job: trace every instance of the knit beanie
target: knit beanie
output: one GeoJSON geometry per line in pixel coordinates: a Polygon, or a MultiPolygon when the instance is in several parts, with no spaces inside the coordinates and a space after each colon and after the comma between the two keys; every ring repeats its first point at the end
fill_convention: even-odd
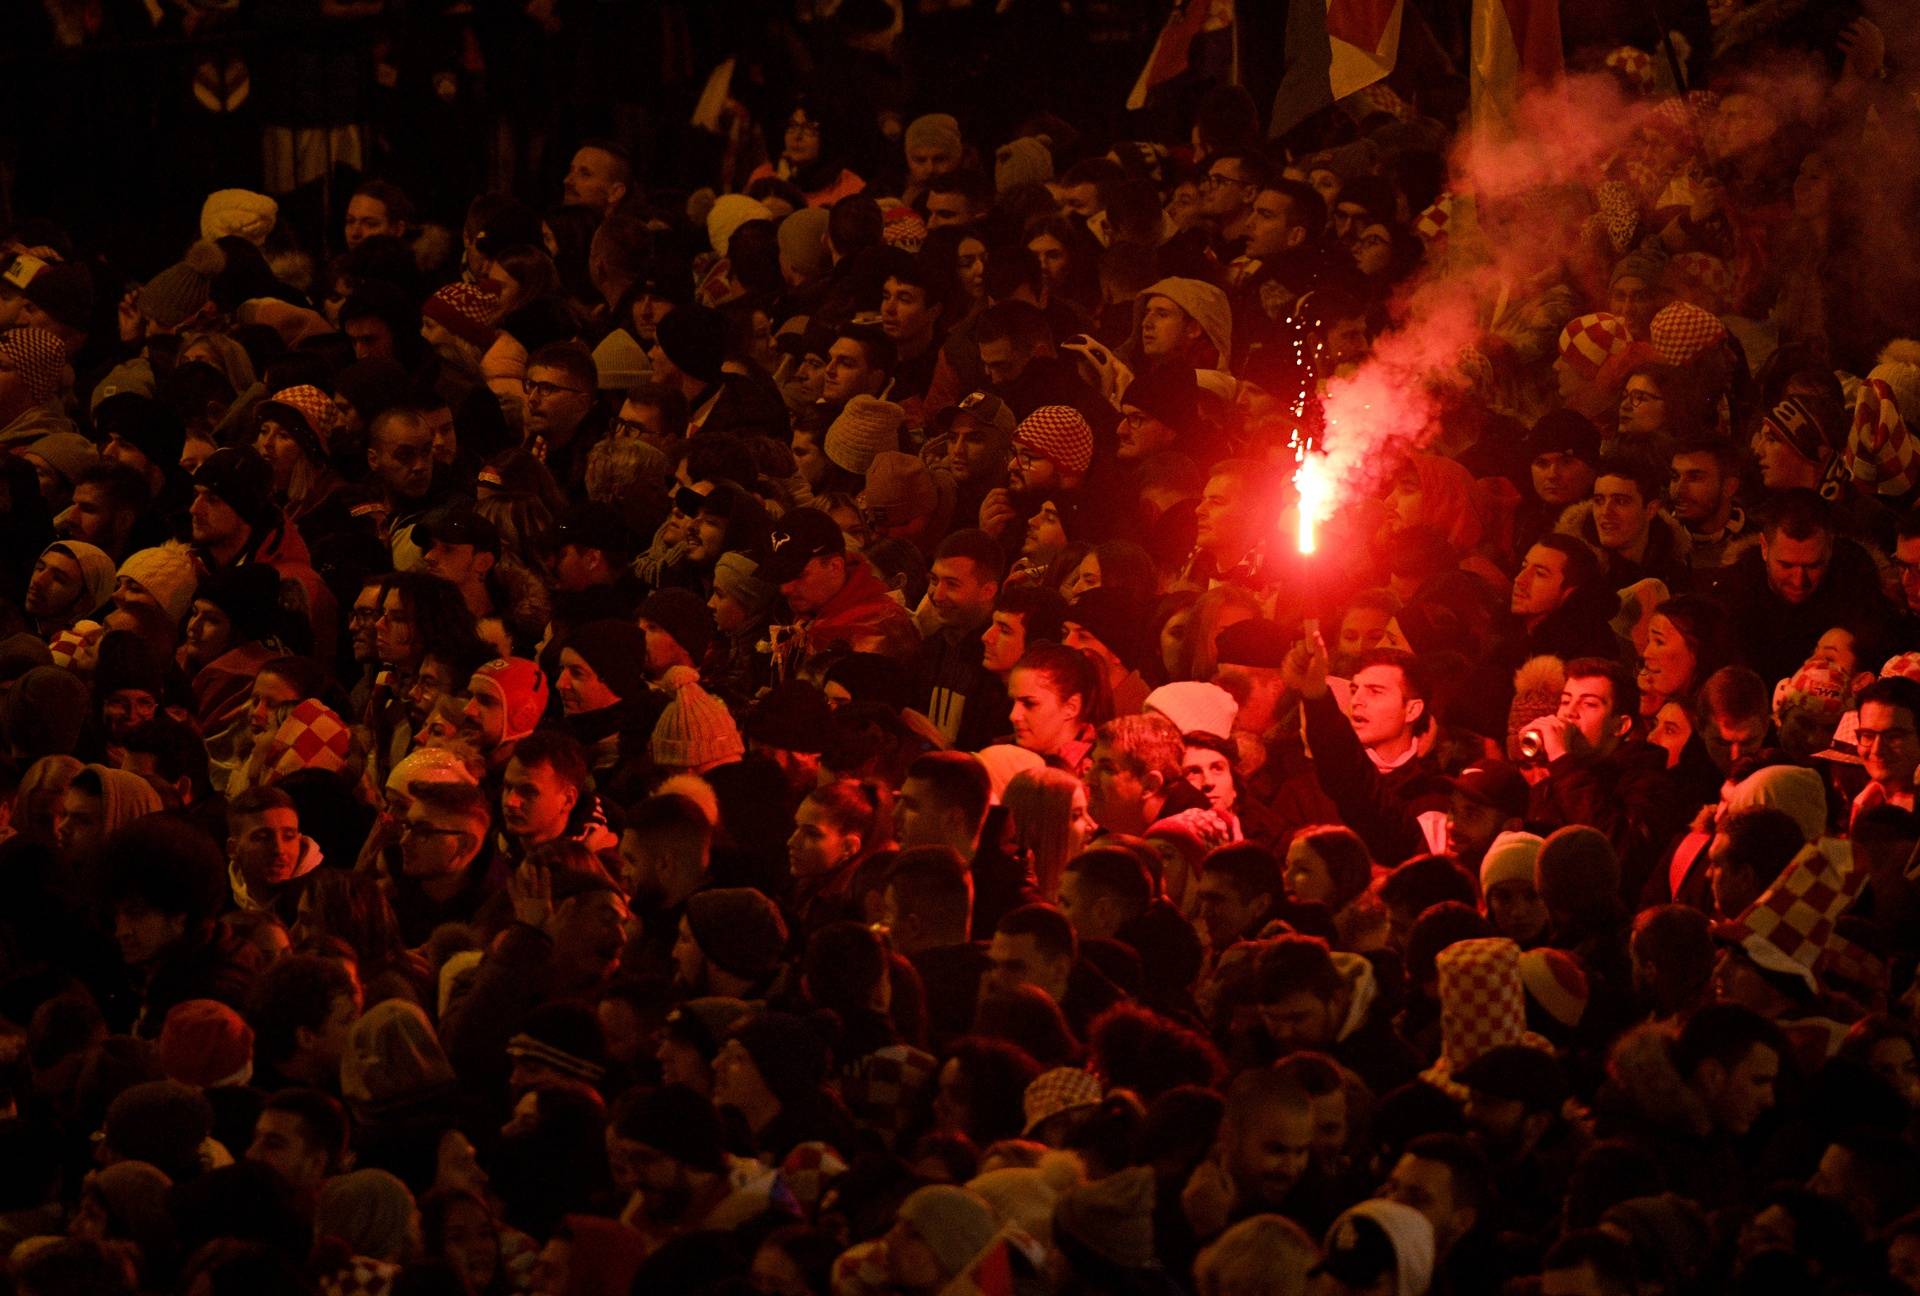
{"type": "Polygon", "coordinates": [[[212,999],[194,999],[180,1002],[167,1012],[156,1049],[161,1069],[168,1078],[202,1089],[245,1083],[251,1076],[254,1035],[252,1028],[231,1007],[212,999]]]}
{"type": "Polygon", "coordinates": [[[1669,304],[1654,316],[1650,328],[1651,343],[1663,364],[1685,366],[1724,341],[1728,336],[1725,328],[1714,315],[1693,303],[1676,301],[1669,304]]]}
{"type": "Polygon", "coordinates": [[[214,191],[204,200],[200,220],[200,234],[202,239],[210,242],[223,237],[238,236],[258,245],[263,243],[275,227],[278,212],[277,203],[270,197],[244,189],[232,188],[214,191]]]}
{"type": "Polygon", "coordinates": [[[203,487],[234,510],[256,531],[266,531],[279,519],[272,497],[273,477],[271,468],[259,454],[243,445],[219,448],[204,461],[193,477],[194,487],[203,487]]]}
{"type": "Polygon", "coordinates": [[[1217,685],[1201,681],[1176,681],[1156,688],[1147,695],[1144,710],[1157,712],[1171,721],[1183,736],[1198,733],[1224,738],[1232,734],[1238,707],[1232,696],[1217,685]]]}
{"type": "Polygon", "coordinates": [[[117,574],[136,584],[153,597],[174,623],[180,622],[190,610],[197,582],[197,574],[186,546],[170,544],[134,552],[121,565],[117,574]]]}
{"type": "Polygon", "coordinates": [[[360,1169],[328,1179],[321,1188],[313,1227],[318,1238],[334,1238],[346,1244],[353,1255],[396,1262],[403,1259],[411,1234],[416,1204],[404,1181],[382,1169],[360,1169]]]}
{"type": "Polygon", "coordinates": [[[9,684],[33,668],[50,664],[52,659],[47,643],[29,632],[23,631],[0,639],[0,684],[9,684]]]}
{"type": "Polygon", "coordinates": [[[88,686],[78,675],[57,665],[31,668],[9,686],[5,707],[6,735],[16,751],[27,762],[42,756],[71,754],[78,740],[80,728],[87,713],[88,686]]]}
{"type": "Polygon", "coordinates": [[[813,1022],[800,1015],[783,1012],[760,1012],[736,1028],[731,1038],[748,1053],[769,1089],[783,1104],[797,1105],[817,1095],[828,1079],[831,1059],[827,1041],[813,1022]]]}
{"type": "MultiPolygon", "coordinates": [[[[281,390],[259,405],[255,414],[256,421],[274,420],[300,443],[310,460],[322,464],[329,454],[330,440],[336,418],[336,408],[331,398],[317,387],[306,383],[281,390]]],[[[362,411],[370,415],[378,411],[362,411]]]]}
{"type": "Polygon", "coordinates": [[[200,1169],[200,1148],[212,1131],[213,1114],[207,1099],[200,1091],[174,1080],[166,1079],[137,1083],[122,1091],[109,1106],[104,1125],[105,1143],[117,1159],[146,1162],[177,1180],[190,1177],[200,1169]]]}
{"type": "Polygon", "coordinates": [[[1078,1157],[1069,1152],[1052,1151],[1042,1156],[1034,1167],[1012,1166],[982,1173],[964,1186],[986,1201],[1002,1225],[1011,1225],[1044,1244],[1051,1243],[1055,1209],[1061,1194],[1085,1181],[1085,1169],[1078,1157]]]}
{"type": "Polygon", "coordinates": [[[706,228],[710,244],[717,256],[727,257],[732,235],[741,226],[754,220],[773,221],[773,213],[759,200],[740,193],[729,193],[718,198],[707,214],[706,228]]]}
{"type": "Polygon", "coordinates": [[[1015,432],[1014,443],[1047,458],[1066,471],[1084,474],[1091,462],[1094,445],[1093,432],[1083,416],[1073,407],[1061,405],[1048,405],[1037,408],[1020,423],[1015,432]]]}
{"type": "Polygon", "coordinates": [[[138,1244],[146,1256],[165,1254],[172,1248],[176,1234],[176,1222],[168,1202],[173,1180],[156,1167],[137,1161],[122,1161],[87,1174],[84,1192],[97,1198],[106,1211],[111,1235],[138,1244]]]}
{"type": "Polygon", "coordinates": [[[719,1173],[725,1170],[724,1129],[711,1101],[685,1085],[669,1084],[645,1092],[629,1105],[623,1104],[612,1122],[613,1133],[621,1139],[638,1142],[696,1170],[719,1173]]]}
{"type": "Polygon", "coordinates": [[[616,328],[606,335],[592,353],[596,375],[596,386],[601,390],[627,390],[650,380],[651,368],[646,352],[625,328],[616,328]]]}
{"type": "Polygon", "coordinates": [[[726,321],[719,312],[700,304],[689,304],[676,307],[661,320],[656,329],[656,337],[662,352],[673,366],[697,381],[709,384],[719,381],[725,356],[726,338],[726,321]]]}
{"type": "Polygon", "coordinates": [[[554,1000],[532,1010],[507,1045],[507,1055],[514,1059],[528,1059],[590,1084],[597,1084],[605,1073],[607,1057],[604,1032],[596,1012],[589,1004],[554,1000]]]}
{"type": "Polygon", "coordinates": [[[825,239],[830,215],[824,208],[802,207],[791,213],[779,223],[776,234],[781,260],[800,280],[810,280],[824,274],[831,266],[825,239]]]}
{"type": "Polygon", "coordinates": [[[104,551],[89,543],[72,540],[61,540],[48,545],[45,552],[63,553],[74,560],[81,571],[83,611],[91,612],[107,603],[114,591],[115,579],[112,558],[104,551]]]}
{"type": "Polygon", "coordinates": [[[908,124],[904,137],[905,149],[909,152],[936,152],[944,158],[959,160],[963,149],[963,140],[958,121],[953,116],[943,113],[921,115],[908,124]]]}
{"type": "Polygon", "coordinates": [[[1280,669],[1290,648],[1285,635],[1275,623],[1264,618],[1255,618],[1234,623],[1220,632],[1216,639],[1216,660],[1219,665],[1237,665],[1261,669],[1280,669]]]}
{"type": "Polygon", "coordinates": [[[280,623],[280,579],[276,569],[264,564],[251,563],[214,572],[199,583],[194,596],[196,600],[208,602],[221,611],[231,622],[233,643],[261,642],[273,636],[280,623]]]}
{"type": "Polygon", "coordinates": [[[1155,1174],[1150,1166],[1134,1166],[1102,1179],[1070,1189],[1057,1200],[1052,1221],[1056,1233],[1069,1236],[1112,1263],[1124,1269],[1144,1269],[1152,1264],[1154,1257],[1153,1215],[1155,1196],[1155,1174]]]}
{"type": "Polygon", "coordinates": [[[637,614],[638,620],[652,623],[670,635],[697,664],[705,655],[713,633],[712,615],[704,600],[690,590],[679,588],[666,588],[655,591],[642,602],[637,614]]]}
{"type": "Polygon", "coordinates": [[[1503,882],[1524,881],[1531,885],[1534,881],[1536,860],[1545,838],[1529,832],[1510,831],[1501,833],[1495,837],[1483,858],[1480,872],[1482,894],[1503,882]]]}
{"type": "Polygon", "coordinates": [[[774,972],[788,939],[788,929],[777,908],[766,895],[754,888],[719,888],[695,893],[687,902],[686,919],[692,937],[708,961],[725,972],[754,982],[774,972]]]}
{"type": "Polygon", "coordinates": [[[1187,433],[1194,427],[1199,412],[1199,388],[1192,369],[1183,365],[1159,364],[1135,377],[1120,396],[1120,405],[1137,409],[1178,432],[1187,433]]]}
{"type": "Polygon", "coordinates": [[[862,507],[877,509],[899,509],[903,517],[937,516],[943,492],[937,474],[920,456],[892,450],[883,450],[872,458],[867,468],[865,485],[858,498],[862,507]]]}
{"type": "Polygon", "coordinates": [[[645,635],[634,623],[618,618],[602,618],[582,624],[565,635],[561,646],[577,653],[616,697],[624,701],[641,699],[647,690],[645,635]]]}
{"type": "Polygon", "coordinates": [[[84,436],[74,431],[57,431],[38,438],[25,447],[24,453],[60,475],[70,486],[78,481],[79,477],[100,461],[99,450],[84,436]]]}
{"type": "Polygon", "coordinates": [[[485,692],[502,702],[505,716],[501,741],[514,741],[532,734],[545,712],[548,702],[548,685],[544,674],[535,662],[522,658],[495,658],[476,670],[470,681],[469,692],[485,692]]]}
{"type": "Polygon", "coordinates": [[[958,1275],[991,1244],[999,1229],[991,1209],[983,1199],[963,1188],[937,1183],[915,1190],[898,1208],[898,1218],[910,1225],[932,1252],[946,1279],[958,1275]]]}
{"type": "Polygon", "coordinates": [[[678,769],[691,769],[737,761],[744,753],[744,747],[732,717],[725,704],[696,683],[681,687],[662,712],[651,735],[650,750],[653,761],[658,765],[678,769]]]}
{"type": "Polygon", "coordinates": [[[1315,1272],[1330,1275],[1354,1289],[1368,1288],[1391,1275],[1395,1296],[1423,1296],[1431,1285],[1435,1261],[1435,1235],[1430,1221],[1417,1210],[1396,1201],[1376,1198],[1362,1201],[1341,1214],[1328,1231],[1323,1248],[1323,1260],[1315,1272]]]}
{"type": "Polygon", "coordinates": [[[203,308],[211,297],[212,280],[226,268],[226,255],[212,242],[203,240],[192,244],[181,261],[155,275],[140,290],[137,302],[140,313],[164,329],[174,329],[203,308]]]}
{"type": "Polygon", "coordinates": [[[1137,668],[1144,653],[1144,621],[1139,601],[1120,587],[1103,585],[1084,591],[1063,613],[1063,623],[1076,625],[1096,639],[1129,668],[1137,668]]]}
{"type": "Polygon", "coordinates": [[[996,191],[1002,195],[1023,184],[1044,184],[1053,178],[1054,168],[1051,152],[1043,141],[1035,137],[1028,136],[1016,139],[1000,147],[995,154],[994,176],[996,191]]]}
{"type": "Polygon", "coordinates": [[[841,469],[864,477],[873,461],[883,451],[898,451],[900,431],[906,414],[900,405],[871,395],[859,394],[850,398],[828,429],[823,446],[826,457],[841,469]]]}
{"type": "Polygon", "coordinates": [[[1827,398],[1815,396],[1786,396],[1763,417],[1765,427],[1803,458],[1817,465],[1825,463],[1844,446],[1848,430],[1845,411],[1836,403],[1827,398]]]}
{"type": "Polygon", "coordinates": [[[37,404],[47,402],[59,393],[67,366],[65,349],[59,338],[48,330],[32,326],[21,326],[0,333],[0,362],[19,375],[32,401],[37,404]]]}
{"type": "Polygon", "coordinates": [[[1824,834],[1827,817],[1827,795],[1823,780],[1817,771],[1799,766],[1777,765],[1757,770],[1727,791],[1723,800],[1728,814],[1755,807],[1767,807],[1784,811],[1799,825],[1805,842],[1814,843],[1824,834]]]}
{"type": "Polygon", "coordinates": [[[1584,1014],[1590,995],[1588,978],[1577,960],[1563,951],[1542,947],[1520,953],[1518,964],[1522,984],[1530,1000],[1536,1003],[1561,1025],[1570,1028],[1578,1026],[1584,1014]]]}
{"type": "Polygon", "coordinates": [[[1606,835],[1586,825],[1570,825],[1557,830],[1541,844],[1535,863],[1535,886],[1551,914],[1602,915],[1620,907],[1618,858],[1606,835]]]}
{"type": "Polygon", "coordinates": [[[1631,343],[1630,333],[1624,321],[1609,313],[1597,312],[1578,317],[1567,323],[1559,335],[1558,344],[1559,359],[1582,380],[1593,383],[1614,356],[1624,351],[1631,343]]]}
{"type": "Polygon", "coordinates": [[[479,284],[456,282],[441,287],[428,298],[421,308],[422,318],[434,321],[462,340],[483,351],[492,345],[498,331],[494,323],[499,307],[497,291],[491,283],[479,284]]]}
{"type": "Polygon", "coordinates": [[[96,433],[106,440],[117,437],[141,452],[152,463],[165,469],[177,464],[184,448],[184,426],[178,414],[150,396],[129,390],[101,393],[110,384],[105,380],[95,388],[92,416],[96,433]]]}
{"type": "Polygon", "coordinates": [[[740,551],[726,551],[717,561],[713,577],[715,589],[740,605],[751,621],[757,621],[771,606],[778,593],[777,588],[756,576],[758,565],[753,558],[740,551]]]}
{"type": "Polygon", "coordinates": [[[744,735],[761,746],[792,752],[815,754],[823,752],[832,726],[833,710],[821,691],[802,681],[790,681],[775,687],[754,703],[746,718],[744,735]]]}

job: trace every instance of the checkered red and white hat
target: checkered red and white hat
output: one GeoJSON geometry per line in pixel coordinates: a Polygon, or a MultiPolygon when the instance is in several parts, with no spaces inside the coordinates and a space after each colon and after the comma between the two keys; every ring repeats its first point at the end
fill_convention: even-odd
{"type": "Polygon", "coordinates": [[[1575,318],[1562,329],[1558,344],[1560,359],[1584,381],[1595,381],[1609,361],[1628,347],[1632,339],[1626,323],[1617,316],[1602,311],[1575,318]]]}
{"type": "Polygon", "coordinates": [[[1850,844],[1829,838],[1805,846],[1781,874],[1734,922],[1719,926],[1720,933],[1737,941],[1753,960],[1764,968],[1801,978],[1814,992],[1820,990],[1816,969],[1836,957],[1847,960],[1852,944],[1836,933],[1836,922],[1862,891],[1869,871],[1853,859],[1850,844]]]}
{"type": "Polygon", "coordinates": [[[1726,339],[1728,333],[1716,317],[1701,307],[1688,302],[1675,301],[1663,308],[1653,319],[1650,330],[1651,341],[1662,362],[1674,366],[1687,365],[1726,339]]]}
{"type": "Polygon", "coordinates": [[[1093,451],[1093,433],[1085,418],[1073,407],[1061,405],[1050,405],[1037,408],[1020,423],[1015,432],[1014,443],[1047,458],[1063,469],[1077,473],[1085,472],[1090,464],[1093,451]]]}
{"type": "Polygon", "coordinates": [[[1620,75],[1628,84],[1642,93],[1650,92],[1654,87],[1654,61],[1651,54],[1636,47],[1621,45],[1605,55],[1604,66],[1620,75]]]}
{"type": "Polygon", "coordinates": [[[1101,1103],[1105,1094],[1097,1076],[1081,1068],[1059,1067],[1044,1072],[1029,1084],[1023,1094],[1023,1108],[1026,1119],[1024,1134],[1030,1137],[1036,1128],[1050,1118],[1064,1112],[1101,1103]]]}
{"type": "Polygon", "coordinates": [[[1551,1050],[1544,1039],[1526,1030],[1525,999],[1518,944],[1503,936],[1458,941],[1442,950],[1436,959],[1442,1035],[1442,1055],[1423,1078],[1444,1088],[1457,1087],[1450,1078],[1490,1049],[1520,1043],[1551,1050]]]}
{"type": "Polygon", "coordinates": [[[65,349],[57,336],[45,329],[25,325],[0,334],[0,366],[18,373],[35,403],[48,401],[59,392],[67,361],[65,349]]]}
{"type": "Polygon", "coordinates": [[[1734,286],[1733,275],[1725,261],[1708,253],[1692,251],[1676,254],[1669,263],[1670,270],[1676,278],[1685,281],[1684,286],[1690,285],[1707,300],[1695,303],[1704,307],[1723,305],[1730,299],[1734,286]]]}
{"type": "Polygon", "coordinates": [[[315,460],[324,460],[329,451],[330,439],[336,419],[336,408],[328,395],[316,386],[303,383],[274,393],[260,408],[259,416],[262,420],[271,417],[285,424],[287,414],[299,416],[293,425],[286,430],[302,443],[315,460]]]}
{"type": "Polygon", "coordinates": [[[884,215],[882,235],[884,244],[910,252],[917,252],[923,244],[928,232],[923,218],[913,208],[902,205],[888,210],[884,215]]]}
{"type": "Polygon", "coordinates": [[[346,769],[351,747],[351,730],[338,714],[317,699],[309,698],[296,703],[270,738],[267,781],[272,782],[306,769],[317,769],[336,773],[346,769]]]}
{"type": "Polygon", "coordinates": [[[463,340],[481,349],[491,346],[497,331],[493,322],[499,306],[497,295],[490,284],[483,285],[455,282],[438,289],[422,306],[422,317],[435,321],[463,340]]]}
{"type": "Polygon", "coordinates": [[[848,1169],[847,1163],[833,1147],[822,1141],[808,1141],[796,1145],[780,1165],[780,1177],[807,1218],[813,1218],[828,1186],[848,1169]]]}
{"type": "Polygon", "coordinates": [[[1420,213],[1414,222],[1414,232],[1430,247],[1447,237],[1452,219],[1454,198],[1450,192],[1443,192],[1434,203],[1420,213]]]}

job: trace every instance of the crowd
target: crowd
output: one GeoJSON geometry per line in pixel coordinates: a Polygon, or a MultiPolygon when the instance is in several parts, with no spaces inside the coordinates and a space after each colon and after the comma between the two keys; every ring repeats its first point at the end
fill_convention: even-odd
{"type": "Polygon", "coordinates": [[[253,188],[212,191],[191,244],[148,267],[74,237],[62,212],[15,215],[0,236],[0,1268],[19,1296],[912,1296],[1920,1294],[1920,290],[1920,16],[1893,0],[1852,8],[1722,0],[1700,40],[1570,48],[1568,81],[1497,124],[1446,74],[1397,75],[1271,136],[1263,104],[1195,68],[1161,137],[1139,140],[1054,113],[1010,114],[990,81],[912,73],[889,5],[848,0],[708,81],[671,181],[614,137],[578,141],[558,190],[415,195],[389,175],[354,177],[317,242],[253,188]],[[1331,507],[1302,503],[1301,456],[1331,474],[1331,507]],[[1508,132],[1506,169],[1469,132],[1508,132]]]}

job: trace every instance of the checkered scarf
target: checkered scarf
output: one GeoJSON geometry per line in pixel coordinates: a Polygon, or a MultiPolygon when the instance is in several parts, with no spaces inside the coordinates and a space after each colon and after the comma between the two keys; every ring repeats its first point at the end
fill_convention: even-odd
{"type": "Polygon", "coordinates": [[[1856,487],[1870,494],[1898,498],[1908,496],[1920,482],[1920,450],[1909,430],[1889,384],[1873,378],[1861,381],[1855,397],[1852,424],[1843,459],[1856,487]]]}

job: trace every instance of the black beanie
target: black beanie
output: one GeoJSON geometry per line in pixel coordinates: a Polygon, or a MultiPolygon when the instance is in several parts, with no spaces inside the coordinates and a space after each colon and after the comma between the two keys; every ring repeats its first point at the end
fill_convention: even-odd
{"type": "Polygon", "coordinates": [[[652,622],[664,630],[685,649],[696,664],[704,657],[713,633],[712,613],[701,597],[688,589],[668,588],[655,591],[645,599],[638,612],[638,619],[652,622]]]}
{"type": "Polygon", "coordinates": [[[806,754],[818,754],[824,751],[833,716],[832,708],[821,691],[801,681],[790,681],[776,687],[754,704],[746,717],[744,736],[767,747],[806,754]]]}
{"type": "Polygon", "coordinates": [[[101,400],[93,414],[96,429],[103,438],[119,437],[139,451],[155,466],[171,474],[184,449],[184,425],[178,414],[169,407],[136,392],[121,392],[101,400]]]}
{"type": "Polygon", "coordinates": [[[663,352],[674,366],[691,377],[704,383],[719,382],[725,354],[726,326],[724,317],[711,308],[695,304],[676,307],[657,326],[656,336],[663,352]]]}
{"type": "Polygon", "coordinates": [[[130,631],[115,630],[105,634],[99,644],[94,678],[95,698],[103,700],[118,690],[141,690],[158,700],[165,695],[165,665],[147,641],[130,631]]]}
{"type": "Polygon", "coordinates": [[[234,643],[264,641],[275,636],[281,626],[280,581],[277,569],[262,563],[250,563],[213,573],[201,581],[195,592],[195,600],[211,603],[231,620],[234,643]]]}
{"type": "Polygon", "coordinates": [[[192,482],[196,488],[203,487],[237,512],[256,532],[270,529],[278,520],[277,510],[272,500],[273,476],[271,467],[253,450],[243,447],[226,447],[213,452],[195,474],[192,482]]]}
{"type": "Polygon", "coordinates": [[[718,1115],[711,1101],[686,1085],[670,1084],[656,1088],[617,1110],[613,1122],[614,1133],[620,1138],[638,1142],[696,1170],[718,1173],[725,1169],[724,1132],[718,1115]]]}

